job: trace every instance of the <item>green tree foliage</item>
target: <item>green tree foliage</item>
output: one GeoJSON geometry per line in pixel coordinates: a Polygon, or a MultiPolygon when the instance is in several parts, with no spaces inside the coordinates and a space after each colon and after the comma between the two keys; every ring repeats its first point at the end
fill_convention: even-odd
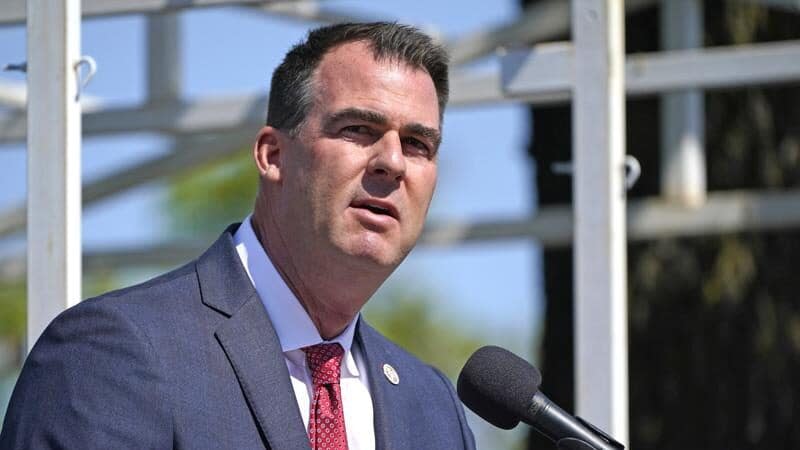
{"type": "Polygon", "coordinates": [[[26,287],[24,281],[0,282],[0,338],[8,347],[21,348],[25,333],[26,321],[27,316],[25,299],[26,297],[26,287]]]}
{"type": "Polygon", "coordinates": [[[170,223],[172,232],[182,238],[201,238],[207,240],[213,239],[230,224],[241,221],[252,209],[258,182],[258,177],[250,152],[243,149],[230,158],[215,161],[198,167],[174,177],[170,180],[165,207],[170,223]]]}

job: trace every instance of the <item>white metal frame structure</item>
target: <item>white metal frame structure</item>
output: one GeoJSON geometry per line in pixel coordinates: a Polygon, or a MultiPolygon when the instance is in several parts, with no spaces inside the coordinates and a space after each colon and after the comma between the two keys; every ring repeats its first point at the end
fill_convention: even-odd
{"type": "Polygon", "coordinates": [[[625,170],[624,11],[619,0],[574,0],[572,4],[572,30],[574,53],[572,63],[574,80],[572,102],[574,176],[573,184],[574,238],[575,357],[576,405],[577,413],[608,432],[621,442],[628,442],[628,386],[627,301],[625,205],[625,170]]]}
{"type": "Polygon", "coordinates": [[[28,0],[28,40],[28,101],[27,105],[29,129],[27,142],[28,156],[28,268],[27,287],[28,311],[27,343],[29,349],[50,321],[65,308],[77,303],[81,295],[81,174],[80,170],[81,150],[81,113],[78,101],[77,67],[80,56],[80,0],[53,2],[49,0],[28,0]]]}
{"type": "MultiPolygon", "coordinates": [[[[524,11],[516,22],[448,43],[456,64],[451,76],[451,106],[511,101],[541,104],[572,101],[574,125],[574,204],[540,208],[535,217],[501,221],[432,224],[421,237],[424,245],[457,245],[467,241],[529,237],[546,246],[575,245],[577,412],[627,443],[627,354],[625,280],[625,242],[630,240],[800,226],[800,189],[777,192],[706,192],[702,89],[800,80],[800,40],[702,49],[702,0],[661,0],[664,51],[624,56],[622,0],[548,0],[524,11]],[[657,93],[664,96],[662,196],[626,203],[624,191],[624,97],[657,93]],[[573,42],[549,43],[501,54],[497,71],[476,73],[458,67],[503,46],[545,40],[566,33],[572,27],[573,42]]],[[[152,130],[175,137],[172,152],[82,186],[85,206],[137,185],[221,157],[246,144],[253,129],[260,126],[268,97],[262,92],[236,97],[182,100],[178,74],[179,48],[174,14],[184,8],[235,5],[252,11],[320,21],[340,21],[353,17],[312,1],[277,2],[253,0],[83,0],[83,17],[133,13],[163,14],[149,19],[148,37],[175,46],[151,45],[149,51],[148,102],[137,107],[84,107],[83,134],[92,135],[152,130]]],[[[27,126],[18,87],[0,84],[0,101],[19,111],[0,118],[0,144],[20,142],[29,136],[31,197],[28,204],[0,212],[0,239],[29,225],[28,279],[40,280],[30,291],[29,314],[38,325],[31,325],[30,342],[51,315],[79,296],[80,261],[75,255],[80,244],[77,208],[81,199],[75,149],[80,147],[72,67],[79,53],[77,40],[68,39],[66,48],[55,48],[56,42],[28,39],[39,44],[29,52],[27,126]],[[45,120],[64,125],[53,136],[41,134],[37,128],[45,113],[36,108],[42,101],[64,105],[45,120]],[[61,202],[58,222],[47,223],[36,212],[61,202]],[[47,231],[64,248],[56,252],[35,242],[51,242],[32,233],[47,231]],[[66,150],[40,163],[41,139],[51,139],[45,148],[66,150]],[[58,187],[66,198],[48,200],[44,189],[58,187]],[[36,296],[49,298],[50,306],[37,306],[36,296]],[[41,284],[53,286],[51,291],[36,293],[41,284]],[[53,275],[53,284],[41,282],[43,276],[53,275]]],[[[67,36],[77,36],[76,0],[10,0],[0,3],[0,25],[28,20],[30,37],[43,27],[62,27],[67,36]],[[70,7],[47,18],[38,6],[44,3],[70,7]]],[[[198,246],[169,244],[148,248],[85,253],[86,269],[106,265],[173,263],[198,254],[198,246]]],[[[0,277],[20,277],[25,273],[24,259],[0,261],[0,277]]],[[[799,0],[759,0],[767,6],[800,11],[799,0]]],[[[658,0],[629,0],[623,5],[627,12],[659,4],[658,0]]]]}

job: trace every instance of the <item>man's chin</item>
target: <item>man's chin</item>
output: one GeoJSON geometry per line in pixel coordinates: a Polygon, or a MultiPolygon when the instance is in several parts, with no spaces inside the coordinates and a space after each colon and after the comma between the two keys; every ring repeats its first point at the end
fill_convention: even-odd
{"type": "Polygon", "coordinates": [[[391,272],[404,260],[408,252],[402,250],[397,246],[378,239],[369,239],[365,241],[356,242],[348,253],[355,259],[362,263],[377,269],[391,272]]]}
{"type": "Polygon", "coordinates": [[[353,256],[365,264],[380,270],[392,271],[401,263],[405,256],[395,252],[365,250],[354,253],[353,256]]]}

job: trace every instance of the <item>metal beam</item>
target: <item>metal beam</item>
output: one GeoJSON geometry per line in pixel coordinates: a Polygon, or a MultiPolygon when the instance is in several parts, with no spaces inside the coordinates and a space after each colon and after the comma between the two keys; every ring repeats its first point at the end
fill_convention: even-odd
{"type": "Polygon", "coordinates": [[[440,221],[427,224],[418,243],[423,246],[442,247],[452,247],[469,243],[483,243],[513,239],[534,239],[541,245],[545,247],[561,247],[572,244],[573,216],[571,205],[556,205],[540,208],[533,217],[515,220],[483,221],[440,221]]]}
{"type": "Polygon", "coordinates": [[[31,349],[46,326],[64,309],[79,302],[81,297],[81,192],[80,188],[81,134],[81,115],[77,97],[77,76],[75,66],[80,57],[80,0],[57,1],[43,0],[28,0],[27,43],[28,120],[31,132],[28,136],[28,190],[27,237],[28,269],[27,298],[27,349],[31,349]]]}
{"type": "Polygon", "coordinates": [[[501,79],[499,71],[477,72],[460,71],[456,70],[451,74],[450,83],[450,97],[448,105],[452,107],[469,106],[474,106],[489,103],[494,103],[503,98],[501,79]]]}
{"type": "Polygon", "coordinates": [[[511,52],[502,58],[501,65],[501,75],[502,91],[505,96],[512,98],[524,99],[535,104],[551,101],[566,101],[570,99],[574,82],[574,51],[572,42],[555,42],[538,45],[530,49],[511,52]]]}
{"type": "MultiPolygon", "coordinates": [[[[24,110],[27,106],[27,88],[25,83],[21,82],[13,82],[8,80],[0,79],[0,105],[7,106],[15,109],[24,110]]],[[[83,93],[81,95],[81,107],[84,112],[98,109],[102,103],[99,98],[83,93]]],[[[16,115],[24,119],[25,112],[18,112],[16,115]]],[[[0,136],[4,133],[0,129],[0,136]]]]}
{"type": "Polygon", "coordinates": [[[620,0],[572,0],[572,24],[574,48],[574,82],[572,107],[573,141],[572,149],[574,170],[573,183],[574,236],[575,360],[576,412],[627,446],[628,438],[628,382],[626,242],[624,169],[625,145],[624,11],[620,0]]]}
{"type": "Polygon", "coordinates": [[[304,21],[311,21],[319,23],[368,22],[386,20],[386,18],[375,16],[336,11],[319,1],[303,1],[281,2],[271,3],[263,5],[251,7],[254,11],[271,15],[276,15],[304,21]]]}
{"type": "Polygon", "coordinates": [[[522,12],[519,18],[508,24],[469,34],[462,38],[447,43],[452,63],[456,65],[464,64],[494,52],[499,48],[509,45],[525,45],[569,34],[569,2],[562,0],[549,0],[531,5],[522,12]]]}
{"type": "MultiPolygon", "coordinates": [[[[130,188],[135,187],[162,177],[179,174],[204,164],[220,159],[246,147],[252,139],[251,133],[234,133],[206,136],[201,135],[186,137],[177,140],[173,145],[172,151],[163,156],[156,157],[132,167],[121,169],[83,186],[82,203],[84,208],[130,188]]],[[[20,231],[25,227],[27,209],[24,204],[4,210],[0,216],[0,237],[20,231]]]]}
{"type": "Polygon", "coordinates": [[[626,66],[627,92],[633,95],[691,88],[713,89],[744,85],[787,82],[800,80],[800,40],[710,48],[699,50],[678,50],[652,54],[630,55],[626,66]]]}
{"type": "Polygon", "coordinates": [[[25,109],[27,100],[25,83],[17,83],[6,80],[0,79],[0,105],[6,106],[17,109],[25,109]]]}
{"type": "MultiPolygon", "coordinates": [[[[83,0],[82,8],[80,12],[83,17],[90,17],[137,13],[156,13],[174,11],[190,8],[220,6],[236,6],[261,4],[277,0],[83,0]]],[[[26,11],[25,7],[27,0],[4,0],[0,5],[0,24],[11,24],[24,22],[26,11]]]]}
{"type": "MultiPolygon", "coordinates": [[[[667,202],[660,198],[639,199],[628,201],[627,219],[628,242],[637,242],[655,239],[710,236],[728,233],[759,232],[800,228],[800,189],[781,191],[728,191],[709,194],[706,204],[698,208],[691,208],[667,202]]],[[[441,248],[448,248],[466,244],[478,244],[519,239],[533,239],[546,248],[563,248],[572,245],[573,215],[571,205],[555,205],[542,208],[533,217],[498,221],[439,221],[428,224],[420,239],[420,245],[441,248]]],[[[84,267],[87,272],[112,268],[148,265],[177,265],[198,255],[208,246],[206,242],[157,244],[151,247],[121,248],[110,250],[84,250],[84,267]]],[[[24,255],[0,260],[0,280],[18,280],[25,275],[24,255]]]]}
{"type": "Polygon", "coordinates": [[[207,133],[237,130],[244,128],[257,129],[264,125],[267,105],[267,95],[242,96],[204,99],[200,101],[184,101],[164,102],[137,108],[111,108],[87,114],[84,123],[84,132],[90,134],[122,133],[146,130],[159,131],[176,135],[198,133],[207,133]]]}
{"type": "MultiPolygon", "coordinates": [[[[698,89],[666,93],[661,96],[660,108],[661,134],[661,192],[666,199],[689,206],[697,206],[705,202],[706,188],[705,127],[705,111],[704,92],[698,89]]],[[[703,44],[703,0],[661,0],[661,43],[663,49],[668,50],[701,48],[703,44]]]]}
{"type": "MultiPolygon", "coordinates": [[[[625,65],[625,83],[627,95],[635,96],[688,89],[712,89],[759,84],[780,83],[800,80],[800,39],[778,42],[684,50],[628,55],[625,65]]],[[[575,73],[572,46],[569,42],[538,45],[528,50],[512,52],[503,58],[501,66],[503,89],[506,97],[538,103],[569,101],[575,73]]],[[[503,100],[501,96],[493,100],[503,100]]]]}
{"type": "MultiPolygon", "coordinates": [[[[626,223],[628,242],[643,241],[664,238],[692,237],[741,232],[752,232],[800,228],[800,189],[783,191],[732,191],[709,193],[706,203],[698,208],[683,206],[668,202],[661,198],[633,200],[628,203],[626,223]]],[[[530,238],[547,248],[557,248],[569,246],[573,240],[573,214],[569,205],[558,205],[541,208],[533,218],[515,220],[476,222],[440,222],[427,227],[420,242],[424,245],[449,247],[461,244],[525,238],[530,238]]]]}
{"type": "MultiPolygon", "coordinates": [[[[268,97],[264,95],[247,95],[189,101],[170,101],[131,107],[106,108],[89,112],[84,114],[83,131],[85,135],[97,135],[146,131],[157,131],[179,135],[185,134],[255,130],[264,125],[268,97]]],[[[24,139],[26,131],[23,115],[12,114],[0,122],[0,144],[15,143],[24,139]]]]}
{"type": "MultiPolygon", "coordinates": [[[[517,20],[507,24],[469,34],[465,37],[450,41],[447,45],[451,55],[451,60],[454,65],[464,64],[494,52],[499,48],[510,46],[530,45],[539,42],[561,38],[567,35],[570,29],[570,9],[569,2],[564,0],[551,0],[534,4],[525,9],[517,20]]],[[[631,13],[656,4],[657,0],[627,0],[625,4],[626,13],[631,13]]]]}
{"type": "MultiPolygon", "coordinates": [[[[126,248],[95,250],[89,249],[83,252],[83,266],[86,273],[95,273],[123,268],[150,266],[174,266],[188,261],[199,256],[209,244],[202,242],[192,243],[168,243],[152,245],[138,245],[134,247],[126,248]]],[[[20,280],[25,274],[27,264],[24,257],[12,257],[0,261],[0,282],[10,282],[20,280]]]]}
{"type": "Polygon", "coordinates": [[[631,240],[643,240],[670,237],[699,236],[750,231],[764,231],[796,228],[800,227],[800,189],[783,191],[733,191],[708,194],[706,203],[700,208],[685,207],[667,202],[662,199],[632,202],[627,219],[631,240]]]}
{"type": "MultiPolygon", "coordinates": [[[[800,228],[800,189],[783,191],[730,191],[709,193],[706,203],[700,207],[688,207],[671,203],[659,197],[646,199],[632,200],[628,203],[626,223],[628,242],[668,238],[707,236],[727,233],[763,231],[800,228]]],[[[573,214],[570,205],[556,205],[541,208],[534,217],[517,220],[474,222],[440,222],[427,226],[419,243],[426,245],[447,247],[468,243],[487,242],[501,240],[531,238],[547,249],[571,246],[573,239],[573,214]]]]}
{"type": "Polygon", "coordinates": [[[180,20],[178,13],[170,13],[149,15],[146,20],[147,64],[147,97],[149,102],[154,103],[166,101],[174,101],[180,98],[181,94],[182,75],[181,70],[181,43],[180,20]]]}

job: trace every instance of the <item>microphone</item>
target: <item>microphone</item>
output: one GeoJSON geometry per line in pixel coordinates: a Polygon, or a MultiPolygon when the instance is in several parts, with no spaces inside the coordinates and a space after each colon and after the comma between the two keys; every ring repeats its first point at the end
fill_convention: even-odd
{"type": "Polygon", "coordinates": [[[553,403],[539,391],[542,376],[537,369],[523,359],[505,349],[494,346],[487,346],[479,349],[468,359],[457,380],[457,391],[460,398],[467,407],[485,420],[502,429],[512,429],[522,420],[555,443],[558,449],[571,450],[622,450],[624,446],[597,428],[580,418],[572,416],[553,403]]]}

